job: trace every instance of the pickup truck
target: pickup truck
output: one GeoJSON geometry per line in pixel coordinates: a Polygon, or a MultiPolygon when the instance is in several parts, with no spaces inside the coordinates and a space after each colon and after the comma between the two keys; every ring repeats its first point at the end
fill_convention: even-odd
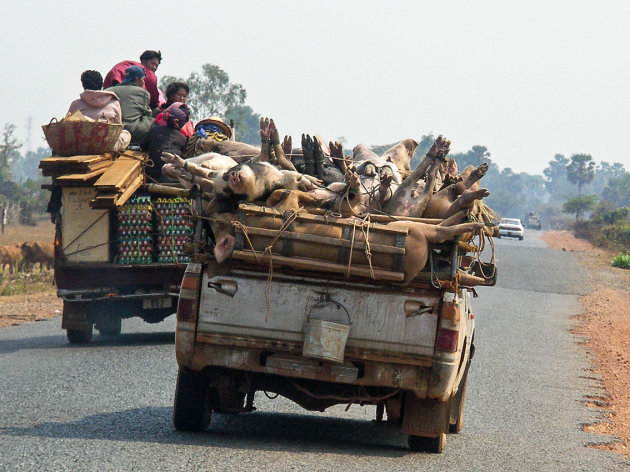
{"type": "Polygon", "coordinates": [[[274,261],[272,274],[260,264],[230,259],[220,265],[210,258],[189,262],[183,277],[177,309],[176,354],[179,367],[175,394],[173,420],[177,430],[200,431],[208,429],[212,413],[238,413],[254,411],[254,396],[257,391],[279,394],[312,411],[322,411],[336,404],[376,405],[376,420],[402,429],[412,450],[443,451],[447,434],[462,430],[464,403],[469,369],[474,353],[475,322],[471,302],[472,287],[467,287],[461,273],[465,254],[454,240],[437,252],[450,255],[450,267],[431,267],[406,286],[371,279],[302,270],[287,264],[281,269],[274,261]]]}
{"type": "MultiPolygon", "coordinates": [[[[91,186],[64,186],[61,190],[61,207],[55,218],[56,223],[55,244],[55,280],[58,296],[63,299],[62,329],[65,329],[70,343],[87,343],[91,341],[94,327],[104,336],[120,335],[122,319],[137,316],[150,323],[157,323],[174,313],[178,298],[180,285],[186,267],[187,259],[181,257],[167,258],[156,258],[157,245],[155,221],[147,223],[154,225],[146,231],[153,238],[149,244],[149,252],[141,257],[123,257],[123,208],[95,209],[89,204],[96,192],[91,186]]],[[[164,195],[142,197],[154,202],[164,195]]],[[[155,211],[151,211],[151,219],[155,219],[155,211]]],[[[188,200],[184,206],[189,207],[188,200]]]]}

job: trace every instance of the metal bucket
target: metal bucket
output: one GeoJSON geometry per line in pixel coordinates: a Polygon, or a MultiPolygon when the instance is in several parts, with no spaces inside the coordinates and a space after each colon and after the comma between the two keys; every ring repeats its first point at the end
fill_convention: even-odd
{"type": "Polygon", "coordinates": [[[341,304],[331,301],[324,301],[316,304],[309,312],[304,329],[303,356],[313,358],[335,362],[343,362],[345,347],[348,338],[350,327],[350,320],[348,312],[341,304]],[[333,321],[315,318],[314,319],[311,315],[314,308],[323,308],[323,305],[335,305],[331,308],[344,309],[348,322],[333,321]]]}

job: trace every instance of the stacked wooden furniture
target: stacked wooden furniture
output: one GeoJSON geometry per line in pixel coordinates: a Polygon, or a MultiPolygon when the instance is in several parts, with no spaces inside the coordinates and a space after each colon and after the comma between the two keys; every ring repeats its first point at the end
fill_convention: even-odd
{"type": "Polygon", "coordinates": [[[95,197],[91,200],[90,205],[96,209],[102,209],[120,207],[141,187],[144,182],[143,164],[147,158],[147,154],[142,152],[134,151],[124,151],[113,163],[99,178],[93,185],[96,191],[95,197]]]}
{"type": "Polygon", "coordinates": [[[362,223],[354,219],[323,215],[316,215],[305,212],[280,211],[252,204],[240,204],[238,215],[238,222],[235,226],[235,248],[232,258],[250,263],[265,265],[281,271],[283,267],[298,270],[334,273],[386,281],[402,281],[404,277],[402,265],[407,230],[390,228],[382,224],[367,221],[362,223]],[[277,219],[271,225],[269,218],[277,219]],[[364,243],[367,234],[369,244],[364,243]]]}

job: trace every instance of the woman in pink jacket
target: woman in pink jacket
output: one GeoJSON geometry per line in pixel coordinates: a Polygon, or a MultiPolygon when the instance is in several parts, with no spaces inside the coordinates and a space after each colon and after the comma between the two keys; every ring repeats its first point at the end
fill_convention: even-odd
{"type": "MultiPolygon", "coordinates": [[[[90,70],[82,72],[81,80],[84,90],[80,95],[80,98],[72,102],[69,108],[68,113],[79,111],[85,116],[95,120],[108,121],[115,123],[122,123],[122,114],[119,99],[115,93],[102,90],[103,80],[101,75],[98,71],[90,70]]],[[[119,139],[113,151],[120,151],[125,149],[129,144],[131,136],[128,131],[123,130],[119,139]]]]}

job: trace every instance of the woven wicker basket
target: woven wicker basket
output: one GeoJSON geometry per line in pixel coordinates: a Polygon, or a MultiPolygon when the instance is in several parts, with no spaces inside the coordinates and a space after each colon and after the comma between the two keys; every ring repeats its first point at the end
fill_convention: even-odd
{"type": "Polygon", "coordinates": [[[54,117],[48,125],[42,126],[47,141],[55,154],[62,156],[82,155],[101,154],[107,152],[112,151],[123,129],[123,125],[109,122],[97,121],[72,121],[64,120],[58,121],[54,117]]]}

